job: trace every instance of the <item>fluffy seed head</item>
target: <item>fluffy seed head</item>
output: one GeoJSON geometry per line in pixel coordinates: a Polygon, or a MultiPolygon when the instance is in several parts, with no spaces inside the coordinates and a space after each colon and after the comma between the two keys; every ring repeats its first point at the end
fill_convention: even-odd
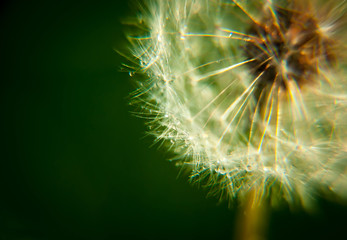
{"type": "Polygon", "coordinates": [[[345,29],[341,26],[345,19],[345,1],[314,1],[262,0],[252,1],[230,0],[184,0],[166,1],[154,0],[148,2],[138,16],[137,26],[141,33],[129,37],[135,66],[130,67],[131,75],[143,76],[138,79],[139,87],[134,93],[133,101],[138,107],[137,115],[147,118],[150,133],[155,136],[157,142],[163,143],[176,154],[177,163],[191,169],[191,179],[205,183],[231,197],[247,195],[250,191],[254,193],[255,203],[266,197],[285,199],[291,204],[310,205],[313,194],[316,190],[330,192],[339,197],[347,197],[347,139],[346,112],[347,94],[345,57],[342,53],[345,49],[345,29]]]}

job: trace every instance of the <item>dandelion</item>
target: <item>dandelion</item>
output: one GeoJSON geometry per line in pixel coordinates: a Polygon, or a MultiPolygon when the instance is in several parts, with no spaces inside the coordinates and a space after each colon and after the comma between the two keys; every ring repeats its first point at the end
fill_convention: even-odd
{"type": "Polygon", "coordinates": [[[347,125],[347,96],[345,50],[345,30],[342,25],[345,20],[346,1],[259,0],[255,1],[237,0],[183,0],[167,1],[153,0],[146,3],[139,14],[137,24],[138,34],[129,36],[134,65],[128,67],[131,74],[137,76],[139,87],[133,94],[132,102],[138,107],[137,115],[146,119],[150,134],[154,135],[156,144],[164,145],[175,154],[177,164],[190,169],[192,181],[207,184],[211,190],[231,198],[252,196],[252,205],[269,198],[274,205],[280,199],[287,201],[288,205],[310,207],[317,192],[323,192],[342,198],[347,198],[347,125]]]}

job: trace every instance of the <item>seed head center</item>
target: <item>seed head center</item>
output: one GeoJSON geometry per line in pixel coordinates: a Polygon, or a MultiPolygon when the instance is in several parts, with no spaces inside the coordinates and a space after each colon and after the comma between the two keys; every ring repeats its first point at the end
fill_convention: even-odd
{"type": "Polygon", "coordinates": [[[275,8],[267,12],[260,23],[254,23],[248,31],[250,35],[254,36],[254,40],[247,43],[244,47],[244,51],[247,58],[256,59],[250,64],[251,72],[256,76],[262,75],[258,86],[261,88],[275,84],[283,89],[287,89],[288,82],[293,81],[300,87],[307,84],[314,83],[315,76],[317,75],[319,66],[323,61],[328,64],[333,63],[335,57],[332,49],[333,41],[322,35],[317,21],[314,17],[306,13],[289,9],[275,8]]]}

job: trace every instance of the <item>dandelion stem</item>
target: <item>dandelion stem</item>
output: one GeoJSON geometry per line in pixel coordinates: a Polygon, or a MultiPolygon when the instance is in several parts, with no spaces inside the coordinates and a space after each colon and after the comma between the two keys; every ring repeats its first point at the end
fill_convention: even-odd
{"type": "Polygon", "coordinates": [[[267,219],[268,213],[268,208],[266,202],[264,201],[259,202],[255,201],[256,195],[256,190],[253,189],[249,192],[243,205],[240,209],[239,218],[239,224],[237,224],[235,239],[240,240],[266,240],[266,232],[268,221],[267,223],[268,217],[267,219]]]}

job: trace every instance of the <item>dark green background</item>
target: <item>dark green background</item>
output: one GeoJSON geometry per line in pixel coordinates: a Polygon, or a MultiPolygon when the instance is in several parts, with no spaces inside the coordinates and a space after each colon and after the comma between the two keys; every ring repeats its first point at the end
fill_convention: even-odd
{"type": "MultiPolygon", "coordinates": [[[[113,49],[124,50],[126,42],[120,20],[130,14],[130,4],[126,1],[82,1],[52,0],[40,1],[15,0],[4,2],[1,11],[1,114],[0,118],[2,143],[0,174],[1,193],[0,198],[0,240],[97,239],[231,239],[235,228],[237,209],[228,209],[226,203],[218,204],[216,198],[206,198],[206,191],[187,184],[187,175],[178,176],[179,169],[166,160],[169,156],[155,147],[149,148],[152,138],[143,138],[145,129],[143,122],[131,116],[127,96],[134,88],[127,73],[118,71],[123,60],[113,49]]],[[[345,233],[347,212],[346,208],[322,201],[320,212],[310,215],[300,212],[291,213],[288,209],[272,211],[269,229],[271,239],[332,239],[345,233]]]]}

